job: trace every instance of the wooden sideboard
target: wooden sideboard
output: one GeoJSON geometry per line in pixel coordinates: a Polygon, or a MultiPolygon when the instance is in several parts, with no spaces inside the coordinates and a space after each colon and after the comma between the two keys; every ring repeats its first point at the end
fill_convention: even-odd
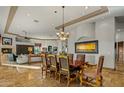
{"type": "MultiPolygon", "coordinates": [[[[34,57],[41,57],[43,55],[39,54],[29,54],[28,57],[28,61],[29,65],[31,62],[31,58],[34,57]]],[[[42,59],[41,58],[41,60],[42,60],[42,59]]]]}

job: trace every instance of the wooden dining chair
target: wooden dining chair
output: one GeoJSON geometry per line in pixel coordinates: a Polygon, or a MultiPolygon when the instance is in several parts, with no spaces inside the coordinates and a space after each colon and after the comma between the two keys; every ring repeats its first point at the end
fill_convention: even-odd
{"type": "Polygon", "coordinates": [[[57,59],[56,55],[52,54],[50,54],[46,57],[49,59],[50,63],[50,75],[53,71],[55,74],[55,78],[57,78],[58,68],[59,70],[58,66],[57,59]]]}
{"type": "Polygon", "coordinates": [[[75,64],[84,64],[85,62],[85,55],[83,54],[77,54],[75,62],[75,64]]]}
{"type": "Polygon", "coordinates": [[[69,56],[65,56],[61,55],[59,57],[59,80],[61,83],[61,75],[63,75],[67,77],[67,86],[69,86],[70,82],[76,79],[76,72],[70,69],[69,62],[69,56]]]}
{"type": "Polygon", "coordinates": [[[47,74],[50,68],[50,64],[48,64],[47,58],[47,54],[43,53],[41,55],[41,64],[42,76],[43,78],[43,72],[45,72],[45,76],[47,76],[47,74]]]}
{"type": "Polygon", "coordinates": [[[76,59],[78,61],[85,62],[85,55],[83,54],[77,54],[76,59]]]}
{"type": "Polygon", "coordinates": [[[71,54],[67,54],[69,57],[69,63],[72,64],[73,64],[73,56],[75,55],[71,54]]]}
{"type": "Polygon", "coordinates": [[[103,77],[102,76],[102,71],[104,59],[104,56],[100,56],[99,59],[97,67],[95,74],[93,73],[88,73],[84,72],[84,69],[80,71],[80,85],[84,84],[82,83],[92,86],[102,86],[103,77]]]}

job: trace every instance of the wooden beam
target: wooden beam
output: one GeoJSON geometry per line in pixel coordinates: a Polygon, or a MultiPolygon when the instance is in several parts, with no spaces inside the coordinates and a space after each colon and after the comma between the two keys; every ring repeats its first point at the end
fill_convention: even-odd
{"type": "Polygon", "coordinates": [[[19,34],[18,34],[7,32],[7,34],[14,35],[21,37],[19,34]]]}
{"type": "MultiPolygon", "coordinates": [[[[67,22],[65,24],[64,22],[64,27],[66,27],[74,24],[88,19],[102,14],[108,12],[108,8],[105,6],[101,6],[101,9],[99,9],[93,12],[88,14],[75,19],[67,22]]],[[[63,27],[63,23],[62,25],[56,27],[54,28],[58,30],[61,29],[63,27]]]]}
{"type": "MultiPolygon", "coordinates": [[[[12,33],[8,31],[11,24],[13,20],[15,15],[18,8],[17,6],[11,6],[10,9],[9,13],[6,24],[4,32],[6,34],[15,35],[15,36],[24,38],[25,36],[20,35],[18,34],[12,33]]],[[[59,40],[57,39],[44,39],[31,37],[26,37],[28,38],[38,40],[59,40]]]]}
{"type": "MultiPolygon", "coordinates": [[[[104,6],[101,6],[101,9],[95,11],[89,14],[78,18],[70,21],[64,24],[64,28],[65,27],[72,25],[81,21],[83,21],[92,17],[102,14],[106,12],[108,12],[108,8],[104,6]]],[[[4,32],[6,34],[15,35],[19,37],[24,37],[26,36],[22,36],[18,34],[8,32],[10,26],[12,22],[18,8],[17,6],[11,6],[10,9],[9,14],[7,20],[7,21],[4,32]]],[[[27,37],[29,38],[39,40],[59,40],[57,39],[43,39],[39,38],[27,37]]],[[[55,28],[59,30],[60,29],[61,29],[63,25],[61,25],[55,28]]]]}
{"type": "Polygon", "coordinates": [[[4,33],[8,33],[9,28],[11,24],[16,13],[18,7],[16,6],[11,6],[10,9],[9,13],[6,24],[4,31],[4,33]]]}
{"type": "Polygon", "coordinates": [[[44,39],[38,38],[28,37],[28,38],[36,40],[60,40],[58,39],[44,39]]]}
{"type": "MultiPolygon", "coordinates": [[[[41,38],[43,39],[39,38],[29,37],[26,38],[37,40],[60,40],[58,39],[45,39],[41,38]]],[[[24,38],[26,37],[18,34],[8,32],[7,34],[14,35],[18,37],[24,38]]]]}

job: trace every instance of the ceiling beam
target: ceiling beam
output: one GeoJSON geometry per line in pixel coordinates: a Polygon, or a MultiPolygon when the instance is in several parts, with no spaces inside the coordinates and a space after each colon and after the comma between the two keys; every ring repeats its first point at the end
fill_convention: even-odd
{"type": "Polygon", "coordinates": [[[86,15],[80,17],[67,22],[63,24],[56,27],[54,28],[58,30],[62,28],[63,26],[66,27],[77,23],[88,19],[102,14],[108,12],[108,8],[105,6],[101,6],[101,8],[97,10],[86,15]]]}
{"type": "Polygon", "coordinates": [[[18,7],[16,6],[11,6],[10,9],[9,13],[6,24],[4,31],[4,33],[8,33],[9,28],[11,24],[16,13],[18,7]]]}
{"type": "MultiPolygon", "coordinates": [[[[58,39],[44,39],[31,37],[27,37],[27,38],[37,40],[60,40],[58,39]]],[[[26,37],[18,34],[8,32],[7,34],[14,35],[18,37],[20,37],[24,38],[26,37]]]]}
{"type": "MultiPolygon", "coordinates": [[[[18,8],[17,6],[11,6],[10,9],[7,20],[6,25],[4,31],[5,34],[15,35],[15,36],[24,38],[25,36],[20,35],[18,34],[12,33],[8,31],[11,24],[13,20],[15,15],[18,8]]],[[[38,40],[59,40],[57,39],[44,39],[31,37],[26,37],[28,38],[38,40]]]]}
{"type": "Polygon", "coordinates": [[[27,38],[38,40],[60,40],[58,39],[51,39],[53,38],[49,39],[45,39],[37,38],[29,37],[27,38]]]}

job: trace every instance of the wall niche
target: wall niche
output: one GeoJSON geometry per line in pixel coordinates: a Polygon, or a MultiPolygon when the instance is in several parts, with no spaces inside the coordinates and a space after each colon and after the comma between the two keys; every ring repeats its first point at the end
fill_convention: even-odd
{"type": "Polygon", "coordinates": [[[2,48],[1,52],[4,54],[11,53],[12,53],[12,48],[2,48]]]}

